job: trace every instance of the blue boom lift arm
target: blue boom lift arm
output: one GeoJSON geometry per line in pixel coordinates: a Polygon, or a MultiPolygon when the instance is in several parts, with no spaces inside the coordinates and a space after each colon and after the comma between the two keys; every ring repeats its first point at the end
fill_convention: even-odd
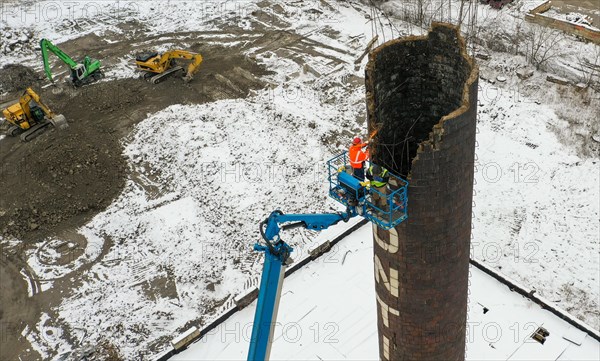
{"type": "Polygon", "coordinates": [[[276,319],[283,280],[285,273],[285,267],[289,262],[293,248],[283,241],[279,235],[280,231],[301,227],[312,230],[321,231],[342,221],[346,222],[357,213],[349,208],[346,213],[322,214],[284,214],[280,211],[273,211],[269,217],[260,224],[260,231],[266,245],[255,243],[254,250],[265,252],[265,257],[253,327],[248,357],[248,361],[264,361],[269,359],[271,340],[276,319]]]}
{"type": "Polygon", "coordinates": [[[301,227],[312,230],[323,230],[342,221],[346,221],[355,216],[361,216],[385,230],[396,226],[407,219],[407,181],[389,172],[389,182],[393,186],[386,190],[371,189],[352,174],[346,151],[336,156],[328,161],[329,196],[346,207],[346,213],[328,214],[284,214],[280,211],[275,211],[259,226],[265,245],[255,243],[254,250],[265,252],[265,257],[248,356],[248,361],[265,361],[269,360],[272,337],[277,315],[279,300],[286,266],[291,262],[290,255],[293,249],[279,237],[280,231],[301,227]]]}

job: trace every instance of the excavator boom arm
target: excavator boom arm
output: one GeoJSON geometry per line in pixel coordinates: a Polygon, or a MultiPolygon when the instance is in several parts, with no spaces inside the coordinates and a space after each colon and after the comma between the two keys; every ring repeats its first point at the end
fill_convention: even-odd
{"type": "Polygon", "coordinates": [[[175,50],[164,53],[161,59],[161,65],[171,61],[169,60],[176,59],[184,59],[193,61],[188,65],[186,77],[190,78],[198,71],[199,67],[203,61],[203,57],[199,54],[181,50],[175,50]]]}
{"type": "MultiPolygon", "coordinates": [[[[23,112],[25,115],[27,119],[31,119],[31,113],[29,103],[30,102],[32,98],[29,93],[28,91],[25,91],[21,97],[19,99],[19,103],[23,112]]],[[[29,90],[30,88],[26,89],[29,90]]]]}
{"type": "Polygon", "coordinates": [[[43,102],[38,94],[30,88],[27,88],[25,93],[34,100],[37,104],[43,111],[48,117],[53,118],[54,114],[50,108],[44,103],[43,102]]]}
{"type": "Polygon", "coordinates": [[[44,65],[44,70],[48,78],[52,81],[52,76],[49,63],[49,51],[53,53],[60,59],[65,63],[72,69],[78,65],[70,56],[65,53],[59,48],[46,39],[41,39],[40,44],[44,65]]]}
{"type": "Polygon", "coordinates": [[[186,76],[191,78],[198,70],[203,61],[202,55],[198,54],[194,54],[191,59],[192,61],[188,66],[188,68],[186,76]]]}

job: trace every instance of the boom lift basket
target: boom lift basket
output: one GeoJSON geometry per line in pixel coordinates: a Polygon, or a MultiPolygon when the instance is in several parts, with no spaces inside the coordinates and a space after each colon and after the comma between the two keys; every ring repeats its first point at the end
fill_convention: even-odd
{"type": "Polygon", "coordinates": [[[362,216],[386,230],[394,227],[407,219],[407,195],[408,181],[388,171],[389,180],[386,186],[380,189],[362,186],[360,180],[353,176],[353,171],[349,164],[347,151],[332,158],[327,162],[328,166],[329,196],[348,208],[354,213],[362,216]]]}

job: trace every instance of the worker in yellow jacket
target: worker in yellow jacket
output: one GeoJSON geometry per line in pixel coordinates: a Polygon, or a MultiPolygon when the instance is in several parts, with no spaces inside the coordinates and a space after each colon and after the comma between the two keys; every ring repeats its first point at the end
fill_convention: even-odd
{"type": "Polygon", "coordinates": [[[387,169],[376,164],[372,164],[367,171],[366,177],[369,181],[369,185],[378,192],[372,192],[373,201],[376,206],[387,212],[387,187],[389,179],[389,174],[387,169]]]}

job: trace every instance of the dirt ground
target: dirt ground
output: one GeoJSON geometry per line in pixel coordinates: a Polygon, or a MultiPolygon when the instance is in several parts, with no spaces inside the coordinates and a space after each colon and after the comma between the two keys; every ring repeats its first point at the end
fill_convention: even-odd
{"type": "Polygon", "coordinates": [[[600,6],[597,0],[553,0],[552,3],[554,8],[564,13],[575,12],[581,13],[589,16],[593,19],[594,25],[596,27],[600,26],[600,14],[598,11],[600,8],[600,6]]]}
{"type": "MultiPolygon", "coordinates": [[[[20,272],[27,267],[24,257],[29,245],[58,235],[62,238],[83,225],[99,212],[105,209],[122,191],[129,172],[126,160],[122,156],[122,145],[136,123],[144,119],[146,115],[174,104],[198,104],[228,98],[245,97],[250,90],[265,86],[257,78],[268,73],[252,60],[242,55],[239,48],[195,44],[191,48],[203,54],[204,62],[192,82],[186,84],[176,75],[154,86],[141,78],[105,80],[77,89],[61,82],[55,87],[41,87],[48,82],[43,75],[23,66],[8,66],[0,70],[0,93],[5,92],[0,104],[16,100],[24,87],[31,85],[53,111],[64,115],[70,124],[66,131],[51,129],[27,144],[16,138],[8,137],[0,141],[0,181],[3,191],[0,200],[0,235],[6,239],[16,239],[24,241],[19,247],[3,251],[0,266],[0,323],[2,335],[0,339],[0,360],[11,360],[27,354],[34,358],[35,353],[27,352],[28,343],[20,333],[28,324],[31,329],[39,319],[41,309],[48,311],[73,287],[72,282],[59,282],[49,291],[28,296],[27,286],[20,272]]],[[[106,49],[98,49],[105,66],[137,49],[141,51],[148,47],[148,43],[138,49],[130,39],[106,49]]],[[[83,46],[88,49],[98,46],[94,34],[65,44],[66,51],[83,46]]],[[[166,35],[156,39],[157,45],[164,41],[166,35]]],[[[80,240],[71,239],[82,246],[80,240]]],[[[182,43],[181,48],[190,48],[182,43]]]]}
{"type": "MultiPolygon", "coordinates": [[[[149,113],[162,109],[172,104],[201,103],[222,98],[243,96],[249,89],[257,86],[259,82],[239,76],[230,79],[231,84],[217,74],[233,74],[241,72],[252,74],[262,71],[249,60],[238,56],[211,66],[205,65],[194,81],[185,85],[178,77],[173,77],[157,85],[152,85],[140,79],[127,79],[98,83],[79,89],[65,87],[58,94],[37,88],[51,108],[65,116],[71,125],[67,131],[61,132],[53,129],[28,143],[21,143],[18,138],[7,138],[0,143],[0,160],[2,167],[0,182],[8,192],[4,192],[0,204],[0,232],[4,237],[33,240],[49,236],[63,228],[81,225],[97,212],[105,208],[121,192],[127,172],[125,160],[121,156],[121,140],[128,135],[133,126],[149,113]]],[[[11,67],[0,72],[0,85],[4,87],[5,81],[13,88],[15,75],[24,73],[22,67],[11,67]]],[[[217,54],[220,49],[214,49],[208,53],[217,54]]],[[[210,64],[210,59],[204,64],[210,64]]]]}
{"type": "Polygon", "coordinates": [[[33,325],[39,315],[39,300],[28,297],[27,286],[23,281],[19,273],[19,265],[20,261],[8,260],[3,252],[0,261],[0,359],[5,360],[15,360],[26,345],[26,341],[22,340],[20,336],[21,331],[28,325],[33,325]]]}
{"type": "Polygon", "coordinates": [[[10,64],[5,66],[0,73],[0,93],[20,91],[24,83],[29,84],[39,84],[39,78],[33,70],[25,66],[17,64],[10,64]]]}

